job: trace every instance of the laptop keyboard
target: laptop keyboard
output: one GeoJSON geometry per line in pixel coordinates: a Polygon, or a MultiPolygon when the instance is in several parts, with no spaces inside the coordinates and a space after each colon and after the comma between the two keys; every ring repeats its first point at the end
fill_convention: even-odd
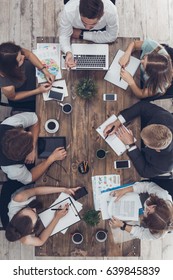
{"type": "Polygon", "coordinates": [[[106,55],[74,55],[74,58],[77,63],[76,68],[98,68],[96,69],[100,68],[102,69],[102,68],[106,67],[106,55]]]}

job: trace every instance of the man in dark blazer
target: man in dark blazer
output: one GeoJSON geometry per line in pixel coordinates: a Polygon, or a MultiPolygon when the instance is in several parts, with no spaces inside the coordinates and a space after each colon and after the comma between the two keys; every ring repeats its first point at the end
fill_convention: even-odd
{"type": "Polygon", "coordinates": [[[160,107],[155,105],[148,102],[143,101],[137,103],[129,108],[121,111],[116,121],[105,128],[104,133],[106,137],[113,125],[115,126],[113,131],[109,134],[116,133],[119,138],[123,141],[125,145],[128,145],[127,153],[140,176],[147,178],[152,178],[164,174],[173,170],[173,142],[172,138],[173,126],[173,118],[172,114],[160,107]],[[137,117],[141,117],[141,124],[143,128],[141,132],[141,137],[145,146],[145,147],[140,150],[136,145],[134,141],[134,137],[132,131],[127,131],[121,124],[127,123],[137,117]]]}

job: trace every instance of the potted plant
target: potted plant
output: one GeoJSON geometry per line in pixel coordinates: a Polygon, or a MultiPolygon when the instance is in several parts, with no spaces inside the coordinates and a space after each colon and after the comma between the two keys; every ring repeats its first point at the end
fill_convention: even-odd
{"type": "Polygon", "coordinates": [[[85,214],[84,213],[83,219],[88,225],[93,226],[94,226],[98,224],[100,220],[100,211],[97,211],[93,209],[88,210],[85,214]]]}
{"type": "Polygon", "coordinates": [[[97,91],[97,87],[93,79],[88,78],[85,78],[81,79],[77,85],[76,91],[77,89],[77,95],[85,99],[89,99],[96,95],[97,91]]]}

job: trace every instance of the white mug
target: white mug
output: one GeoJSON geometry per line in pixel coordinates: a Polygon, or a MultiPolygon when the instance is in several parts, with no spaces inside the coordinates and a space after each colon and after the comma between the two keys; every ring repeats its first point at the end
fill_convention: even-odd
{"type": "Polygon", "coordinates": [[[62,111],[66,114],[70,114],[72,110],[72,105],[68,103],[62,104],[63,103],[59,103],[62,108],[62,111]]]}

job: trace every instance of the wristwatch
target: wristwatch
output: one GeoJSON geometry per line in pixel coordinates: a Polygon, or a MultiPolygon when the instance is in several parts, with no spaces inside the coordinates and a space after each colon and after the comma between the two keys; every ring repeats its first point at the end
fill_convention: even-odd
{"type": "Polygon", "coordinates": [[[126,225],[126,222],[123,221],[123,226],[119,228],[124,231],[126,227],[127,223],[126,225]]]}
{"type": "Polygon", "coordinates": [[[83,36],[84,30],[81,30],[79,37],[79,39],[83,39],[83,36]]]}

